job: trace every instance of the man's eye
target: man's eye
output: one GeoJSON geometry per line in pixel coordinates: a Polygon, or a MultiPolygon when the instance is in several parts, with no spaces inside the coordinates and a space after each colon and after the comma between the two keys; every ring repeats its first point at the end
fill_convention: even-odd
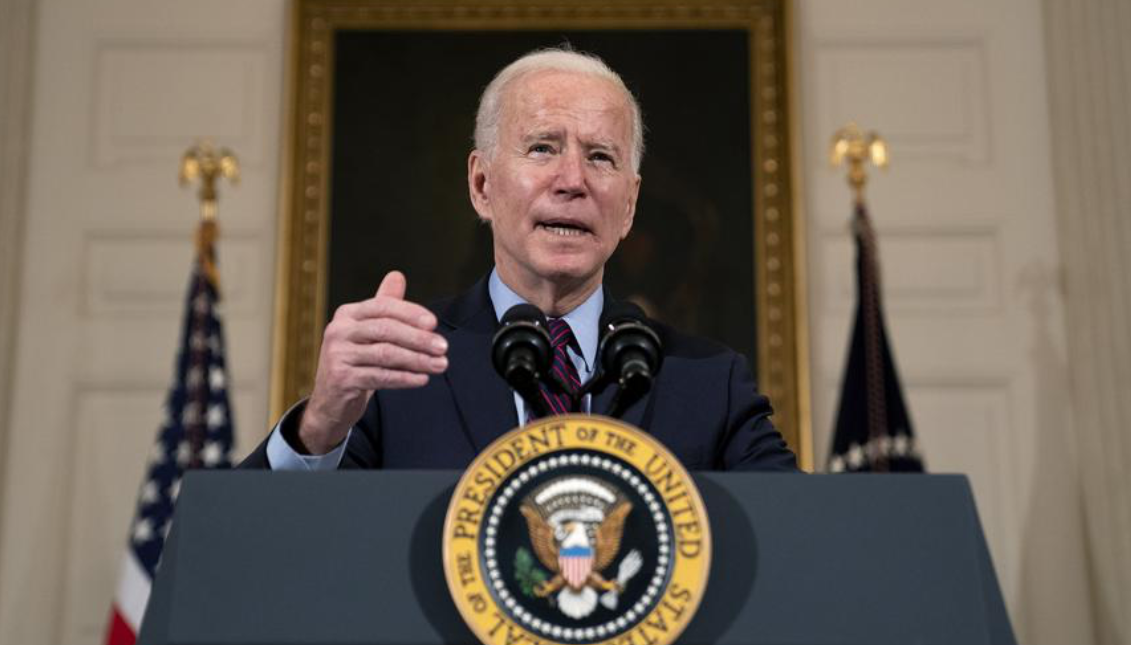
{"type": "Polygon", "coordinates": [[[529,152],[537,154],[552,154],[554,150],[552,146],[548,144],[535,144],[530,147],[529,152]]]}
{"type": "Polygon", "coordinates": [[[598,163],[611,165],[615,166],[615,162],[614,158],[610,155],[606,153],[600,152],[595,152],[590,155],[590,160],[598,163]]]}

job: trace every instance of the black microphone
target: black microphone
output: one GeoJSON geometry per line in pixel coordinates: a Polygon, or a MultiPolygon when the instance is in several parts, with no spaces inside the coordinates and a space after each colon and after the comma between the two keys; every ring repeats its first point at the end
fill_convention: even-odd
{"type": "Polygon", "coordinates": [[[598,351],[598,361],[604,379],[616,380],[618,391],[611,407],[610,416],[618,417],[631,403],[650,390],[662,363],[662,346],[659,336],[647,323],[643,311],[636,305],[630,302],[617,302],[607,307],[601,316],[600,328],[602,335],[598,351]]]}
{"type": "Polygon", "coordinates": [[[544,402],[539,394],[539,383],[552,371],[553,351],[545,317],[541,311],[533,305],[523,303],[510,308],[503,316],[500,329],[496,333],[492,342],[492,361],[496,370],[510,386],[522,396],[528,405],[533,407],[539,417],[547,414],[544,402]]]}

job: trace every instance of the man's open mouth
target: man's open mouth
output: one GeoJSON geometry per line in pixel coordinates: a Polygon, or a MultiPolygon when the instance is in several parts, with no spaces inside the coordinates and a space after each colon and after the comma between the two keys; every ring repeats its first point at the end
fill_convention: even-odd
{"type": "Polygon", "coordinates": [[[572,222],[551,220],[544,222],[539,222],[536,226],[553,234],[567,237],[572,236],[580,236],[592,232],[580,223],[572,222]]]}

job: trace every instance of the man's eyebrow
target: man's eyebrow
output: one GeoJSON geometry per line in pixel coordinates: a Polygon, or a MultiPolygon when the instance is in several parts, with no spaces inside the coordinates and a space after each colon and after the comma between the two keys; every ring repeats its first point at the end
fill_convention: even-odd
{"type": "Polygon", "coordinates": [[[604,140],[602,141],[596,141],[586,142],[585,145],[586,149],[591,151],[594,150],[610,151],[617,155],[621,155],[621,148],[615,141],[609,140],[604,140]]]}
{"type": "MultiPolygon", "coordinates": [[[[536,130],[529,132],[520,139],[524,145],[537,141],[561,141],[565,138],[565,134],[560,130],[549,129],[545,130],[536,130]]],[[[615,156],[620,157],[623,151],[621,147],[615,140],[609,139],[602,139],[600,140],[587,140],[582,142],[583,148],[587,151],[605,151],[610,152],[615,156]]]]}
{"type": "Polygon", "coordinates": [[[563,134],[559,131],[551,130],[538,130],[526,134],[522,139],[525,142],[541,140],[559,140],[563,138],[563,134]]]}

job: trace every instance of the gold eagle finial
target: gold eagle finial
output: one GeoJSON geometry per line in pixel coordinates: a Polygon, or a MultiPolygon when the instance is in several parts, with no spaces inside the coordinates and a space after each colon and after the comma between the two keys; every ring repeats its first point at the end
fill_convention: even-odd
{"type": "Polygon", "coordinates": [[[874,131],[865,133],[855,122],[851,122],[835,132],[830,147],[830,163],[835,167],[847,162],[848,166],[848,181],[853,190],[856,202],[862,205],[864,188],[867,181],[867,174],[864,167],[866,162],[870,161],[878,168],[886,168],[889,160],[886,141],[874,131]]]}

